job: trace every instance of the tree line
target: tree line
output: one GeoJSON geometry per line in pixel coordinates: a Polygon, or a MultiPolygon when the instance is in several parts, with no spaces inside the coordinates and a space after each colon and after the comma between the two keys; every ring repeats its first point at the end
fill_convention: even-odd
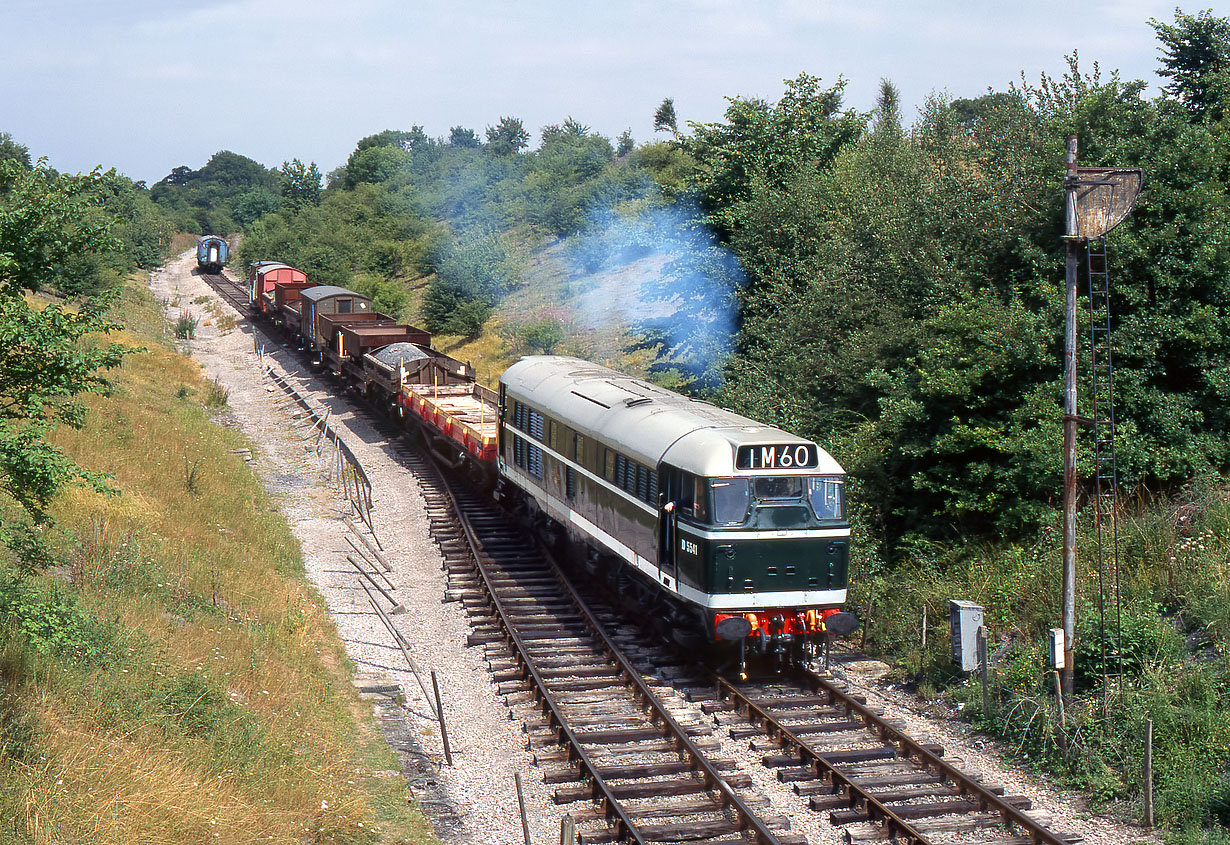
{"type": "MultiPolygon", "coordinates": [[[[679,127],[674,100],[666,98],[653,117],[666,138],[637,146],[626,132],[614,142],[571,118],[542,128],[537,149],[519,119],[503,116],[482,134],[460,126],[433,140],[419,126],[364,137],[344,165],[327,175],[295,158],[272,170],[233,152],[219,152],[200,170],[180,167],[150,189],[113,174],[97,174],[70,191],[89,198],[123,247],[67,254],[50,276],[63,293],[93,294],[113,285],[117,267],[155,264],[171,230],[245,231],[242,260],[275,257],[300,265],[320,281],[356,287],[396,314],[412,307],[408,283],[424,279],[425,293],[413,316],[433,331],[476,336],[504,296],[524,283],[523,263],[537,244],[574,239],[610,217],[633,221],[653,208],[682,208],[717,237],[688,240],[684,258],[664,271],[666,286],[724,252],[737,256],[740,272],[717,273],[705,296],[734,304],[733,352],[714,364],[690,366],[688,349],[659,349],[677,380],[749,415],[790,428],[827,445],[851,472],[868,530],[890,558],[916,542],[963,537],[1023,537],[1048,517],[1059,485],[1062,177],[1064,136],[1080,136],[1082,164],[1142,167],[1146,181],[1136,211],[1110,240],[1121,474],[1129,489],[1158,490],[1227,466],[1227,296],[1226,184],[1227,25],[1223,18],[1177,12],[1174,24],[1152,21],[1161,46],[1162,95],[1149,99],[1144,82],[1082,68],[1074,54],[1067,73],[969,99],[931,98],[911,124],[904,122],[894,87],[885,81],[876,108],[864,113],[844,105],[844,87],[800,73],[776,102],[732,96],[722,120],[679,127]]],[[[6,136],[10,169],[62,187],[69,185],[6,136]]],[[[644,230],[631,226],[601,242],[610,254],[645,251],[644,230]]],[[[629,345],[657,343],[656,326],[646,320],[629,345]]]]}
{"type": "MultiPolygon", "coordinates": [[[[520,120],[504,116],[484,134],[460,126],[433,140],[420,127],[370,136],[302,202],[279,202],[246,226],[245,260],[279,255],[327,282],[356,286],[392,312],[407,308],[406,280],[428,279],[418,318],[432,331],[476,336],[505,294],[523,284],[522,262],[543,241],[576,239],[604,216],[633,220],[655,206],[683,208],[717,237],[692,241],[664,278],[667,287],[725,251],[736,255],[742,272],[715,274],[707,302],[728,300],[737,316],[733,353],[714,366],[689,360],[689,350],[658,349],[674,377],[738,410],[809,436],[828,446],[851,471],[869,531],[891,559],[914,543],[968,537],[1023,537],[1050,517],[1060,485],[1063,173],[1065,136],[1079,136],[1081,165],[1142,167],[1146,183],[1134,214],[1110,238],[1120,473],[1127,490],[1165,490],[1201,473],[1226,470],[1227,304],[1226,184],[1227,25],[1223,18],[1177,12],[1174,24],[1152,21],[1161,47],[1162,95],[1146,97],[1146,84],[1068,59],[1068,72],[963,100],[934,95],[910,124],[902,117],[896,89],[886,80],[873,111],[846,107],[843,87],[800,73],[777,101],[732,96],[722,120],[678,126],[675,102],[667,97],[653,115],[666,139],[636,146],[627,132],[614,143],[571,118],[544,128],[536,150],[520,120]]],[[[632,225],[600,245],[612,255],[645,248],[643,231],[632,225]]],[[[658,327],[646,320],[630,343],[659,343],[658,327]]]]}

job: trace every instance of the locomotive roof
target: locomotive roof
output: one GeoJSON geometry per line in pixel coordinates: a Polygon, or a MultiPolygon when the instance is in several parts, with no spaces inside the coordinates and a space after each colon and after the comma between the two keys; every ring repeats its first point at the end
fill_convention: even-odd
{"type": "MultiPolygon", "coordinates": [[[[579,359],[562,356],[527,356],[511,366],[500,378],[510,392],[533,407],[652,466],[664,460],[703,476],[733,475],[737,447],[744,445],[802,445],[811,441],[699,400],[694,400],[639,379],[579,359]]],[[[821,448],[818,465],[807,472],[842,473],[840,465],[821,448]]]]}

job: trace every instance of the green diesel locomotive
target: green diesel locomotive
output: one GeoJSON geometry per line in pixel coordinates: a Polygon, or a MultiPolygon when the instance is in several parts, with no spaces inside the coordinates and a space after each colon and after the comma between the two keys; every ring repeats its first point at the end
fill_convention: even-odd
{"type": "Polygon", "coordinates": [[[814,443],[715,406],[578,359],[558,356],[523,357],[500,377],[499,471],[503,490],[592,550],[588,566],[681,647],[699,650],[711,646],[732,648],[741,664],[749,651],[783,659],[815,646],[839,612],[846,599],[850,529],[845,515],[845,472],[828,453],[814,443]]]}

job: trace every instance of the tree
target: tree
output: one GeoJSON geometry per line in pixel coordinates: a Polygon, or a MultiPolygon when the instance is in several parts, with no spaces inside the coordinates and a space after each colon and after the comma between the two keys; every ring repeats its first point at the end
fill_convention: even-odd
{"type": "Polygon", "coordinates": [[[506,117],[502,116],[496,126],[486,128],[486,134],[489,150],[496,155],[505,156],[513,155],[528,146],[529,134],[525,129],[521,120],[514,117],[506,117]]]}
{"type": "Polygon", "coordinates": [[[399,145],[381,145],[357,149],[349,158],[346,167],[346,177],[344,183],[347,187],[352,188],[362,183],[384,183],[405,170],[411,162],[411,154],[399,145]]]}
{"type": "Polygon", "coordinates": [[[319,205],[322,191],[322,175],[315,162],[311,162],[309,166],[305,166],[297,157],[288,162],[283,163],[281,174],[281,194],[287,206],[293,210],[298,210],[302,207],[319,205]]]}
{"type": "Polygon", "coordinates": [[[28,168],[32,166],[29,152],[27,147],[14,141],[9,133],[0,133],[0,161],[14,160],[28,168]]]}
{"type": "Polygon", "coordinates": [[[100,372],[118,366],[127,350],[116,344],[82,344],[85,335],[119,328],[105,317],[106,298],[87,299],[78,311],[53,304],[40,308],[29,303],[24,294],[55,286],[63,268],[74,259],[119,246],[108,234],[109,220],[99,212],[99,186],[107,175],[68,177],[54,175],[41,160],[32,170],[11,159],[0,163],[0,300],[0,489],[23,507],[36,523],[48,522],[47,508],[55,494],[68,483],[83,482],[101,491],[109,490],[105,477],[81,467],[46,440],[46,435],[60,423],[79,429],[85,424],[85,408],[76,397],[84,393],[107,393],[110,383],[100,372]]]}
{"type": "Polygon", "coordinates": [[[654,112],[654,132],[669,130],[673,135],[678,133],[676,110],[672,98],[666,97],[654,112]]]}
{"type": "Polygon", "coordinates": [[[850,110],[842,112],[844,79],[823,90],[818,78],[803,73],[795,79],[786,81],[786,91],[776,105],[759,99],[729,98],[724,123],[690,124],[692,135],[682,139],[683,148],[695,158],[698,167],[692,181],[713,224],[726,236],[737,224],[737,203],[749,197],[754,179],[765,179],[770,186],[782,186],[802,168],[821,170],[833,161],[840,149],[861,136],[869,116],[850,110]]]}
{"type": "Polygon", "coordinates": [[[1195,16],[1187,15],[1176,9],[1174,24],[1166,24],[1154,19],[1148,20],[1162,43],[1161,69],[1157,74],[1172,81],[1163,89],[1182,102],[1197,120],[1219,120],[1225,112],[1226,104],[1230,99],[1230,19],[1212,16],[1207,10],[1195,16]]]}
{"type": "Polygon", "coordinates": [[[635,146],[635,142],[630,129],[626,129],[617,136],[616,142],[615,155],[621,158],[634,150],[635,146]]]}
{"type": "Polygon", "coordinates": [[[232,203],[232,214],[237,223],[245,227],[249,227],[263,216],[279,211],[282,205],[282,200],[279,195],[263,187],[258,187],[235,198],[232,203]]]}
{"type": "Polygon", "coordinates": [[[220,151],[212,156],[205,166],[195,172],[182,164],[152,187],[150,193],[153,200],[172,214],[177,226],[188,231],[206,231],[224,235],[237,228],[241,216],[248,221],[252,220],[253,203],[240,199],[255,191],[270,192],[276,197],[281,189],[281,175],[276,169],[272,170],[249,158],[229,151],[220,151]],[[236,204],[247,207],[241,215],[236,213],[236,204]]]}
{"type": "Polygon", "coordinates": [[[473,130],[459,125],[451,128],[448,142],[449,146],[461,148],[476,149],[482,146],[481,140],[473,130]]]}

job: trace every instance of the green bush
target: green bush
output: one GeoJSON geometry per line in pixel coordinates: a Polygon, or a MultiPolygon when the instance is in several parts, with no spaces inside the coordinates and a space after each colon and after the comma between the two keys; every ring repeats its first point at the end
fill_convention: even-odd
{"type": "Polygon", "coordinates": [[[0,538],[15,556],[19,570],[28,574],[43,570],[55,563],[55,558],[46,541],[45,531],[41,526],[22,522],[0,527],[0,538]]]}
{"type": "Polygon", "coordinates": [[[176,338],[183,339],[193,339],[200,320],[189,312],[182,312],[178,318],[174,327],[174,331],[176,338]]]}
{"type": "Polygon", "coordinates": [[[111,657],[113,634],[109,626],[95,619],[81,604],[76,595],[58,584],[47,587],[31,584],[10,576],[0,595],[0,612],[11,635],[16,635],[29,648],[41,655],[69,660],[87,665],[101,664],[111,657]]]}

